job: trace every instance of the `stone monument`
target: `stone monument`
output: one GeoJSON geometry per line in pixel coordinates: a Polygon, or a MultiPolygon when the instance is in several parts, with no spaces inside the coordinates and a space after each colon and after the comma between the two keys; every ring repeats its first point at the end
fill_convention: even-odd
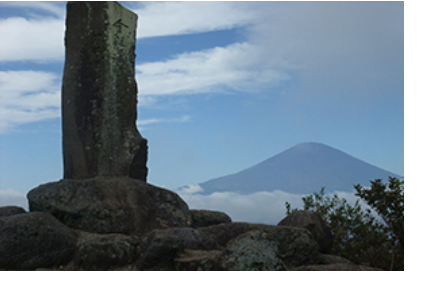
{"type": "Polygon", "coordinates": [[[66,49],[62,91],[62,112],[64,179],[60,181],[42,185],[28,192],[29,210],[48,212],[69,226],[91,232],[138,234],[158,228],[164,228],[178,226],[190,226],[192,222],[191,214],[186,203],[175,193],[147,183],[147,142],[139,133],[136,126],[137,110],[137,86],[135,78],[135,51],[137,15],[116,2],[108,1],[96,2],[68,2],[67,9],[65,44],[66,49]]]}
{"type": "Polygon", "coordinates": [[[141,137],[136,127],[137,109],[137,87],[135,79],[135,50],[137,15],[115,2],[68,2],[65,43],[66,49],[62,93],[62,110],[64,179],[82,179],[100,176],[128,176],[146,181],[147,141],[141,137]]]}

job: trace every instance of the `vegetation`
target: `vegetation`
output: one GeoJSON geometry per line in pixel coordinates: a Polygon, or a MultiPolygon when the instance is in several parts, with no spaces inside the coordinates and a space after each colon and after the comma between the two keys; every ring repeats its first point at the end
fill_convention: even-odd
{"type": "MultiPolygon", "coordinates": [[[[387,270],[404,270],[404,182],[396,178],[391,177],[386,185],[379,178],[371,182],[371,188],[364,188],[360,185],[355,186],[356,194],[359,198],[352,207],[345,199],[340,199],[337,195],[331,196],[325,195],[323,187],[320,192],[303,198],[304,210],[310,210],[318,212],[330,227],[334,236],[334,241],[331,254],[341,256],[357,264],[367,265],[387,270]],[[360,199],[369,205],[371,209],[362,210],[360,199]]],[[[291,205],[286,202],[286,211],[290,214],[291,205]]]]}

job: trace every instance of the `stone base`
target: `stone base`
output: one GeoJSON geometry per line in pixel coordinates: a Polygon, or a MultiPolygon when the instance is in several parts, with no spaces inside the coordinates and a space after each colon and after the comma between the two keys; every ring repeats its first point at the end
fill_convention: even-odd
{"type": "Polygon", "coordinates": [[[121,233],[131,235],[143,234],[152,230],[171,227],[188,227],[192,225],[192,219],[187,204],[175,193],[146,183],[146,182],[125,177],[99,177],[91,179],[77,180],[65,179],[58,182],[48,183],[31,190],[28,194],[29,210],[34,211],[49,212],[59,220],[70,227],[94,233],[121,233]]]}

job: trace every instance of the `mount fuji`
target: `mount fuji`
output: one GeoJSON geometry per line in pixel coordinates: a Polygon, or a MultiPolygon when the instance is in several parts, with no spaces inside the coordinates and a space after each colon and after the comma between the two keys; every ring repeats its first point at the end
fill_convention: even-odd
{"type": "Polygon", "coordinates": [[[202,189],[202,194],[210,194],[214,192],[230,191],[245,194],[263,191],[272,191],[279,190],[294,194],[309,194],[316,192],[325,186],[325,192],[341,191],[346,192],[353,192],[356,184],[370,186],[370,181],[379,178],[386,182],[389,176],[399,178],[403,177],[367,163],[341,151],[326,145],[318,143],[301,143],[274,156],[256,165],[237,173],[210,180],[199,184],[202,189]]]}

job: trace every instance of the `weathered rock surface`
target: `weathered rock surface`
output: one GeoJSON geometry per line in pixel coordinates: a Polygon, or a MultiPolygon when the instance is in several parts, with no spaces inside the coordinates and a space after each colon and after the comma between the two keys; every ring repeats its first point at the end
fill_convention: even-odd
{"type": "Polygon", "coordinates": [[[104,235],[98,234],[91,234],[84,232],[80,232],[79,240],[77,244],[77,248],[74,260],[74,264],[77,269],[84,270],[106,270],[117,269],[134,262],[136,258],[136,249],[139,243],[139,238],[135,236],[128,236],[120,234],[108,234],[104,235]]]}
{"type": "Polygon", "coordinates": [[[155,230],[148,234],[143,236],[142,240],[138,248],[139,257],[136,264],[136,267],[141,270],[165,269],[174,270],[174,260],[177,254],[178,253],[186,249],[197,250],[210,250],[219,248],[219,246],[216,242],[199,230],[191,228],[170,228],[162,230],[155,230]]]}
{"type": "Polygon", "coordinates": [[[187,249],[177,255],[177,258],[174,259],[175,269],[179,271],[218,271],[225,270],[222,266],[220,260],[223,255],[223,251],[219,250],[189,250],[187,249]]]}
{"type": "Polygon", "coordinates": [[[3,206],[5,207],[0,207],[0,217],[5,217],[12,216],[18,214],[26,213],[25,209],[21,207],[15,206],[3,206]]]}
{"type": "Polygon", "coordinates": [[[218,211],[206,210],[196,210],[192,209],[190,210],[192,217],[192,223],[193,227],[197,228],[199,227],[203,227],[220,224],[223,223],[231,223],[232,221],[231,219],[226,213],[218,211]]]}
{"type": "Polygon", "coordinates": [[[278,248],[268,237],[265,233],[259,230],[253,230],[238,236],[229,242],[226,246],[227,252],[222,259],[222,264],[224,269],[232,271],[269,271],[286,270],[286,267],[280,258],[278,252],[278,248]]]}
{"type": "Polygon", "coordinates": [[[191,226],[191,216],[187,205],[178,195],[173,192],[153,186],[142,181],[124,177],[116,177],[111,178],[101,177],[92,179],[76,180],[65,179],[60,181],[42,185],[28,192],[29,211],[37,211],[48,212],[67,225],[73,228],[90,232],[101,233],[141,234],[155,229],[182,226],[191,226]]]}
{"type": "Polygon", "coordinates": [[[329,253],[331,250],[333,242],[333,238],[332,233],[330,229],[325,222],[317,212],[310,211],[306,210],[298,210],[292,212],[277,224],[280,225],[290,226],[304,228],[308,229],[313,235],[313,236],[319,245],[319,251],[323,253],[329,253]]]}
{"type": "Polygon", "coordinates": [[[39,268],[50,267],[67,263],[73,256],[77,240],[77,236],[74,231],[61,223],[48,213],[42,213],[36,212],[34,213],[19,214],[7,217],[0,218],[0,268],[7,269],[29,270],[39,268]]]}
{"type": "Polygon", "coordinates": [[[238,236],[249,231],[258,230],[266,234],[268,238],[278,247],[278,252],[282,260],[287,267],[297,266],[302,264],[317,263],[319,258],[318,245],[309,231],[305,229],[286,226],[276,226],[260,224],[255,224],[236,222],[224,224],[202,228],[200,230],[214,239],[217,243],[223,247],[225,247],[229,241],[238,236]]]}
{"type": "Polygon", "coordinates": [[[65,43],[66,48],[62,90],[62,115],[63,137],[64,179],[81,179],[99,176],[127,176],[146,181],[147,173],[147,141],[141,137],[136,127],[137,109],[137,87],[135,77],[135,51],[137,15],[114,1],[82,2],[71,2],[67,3],[67,13],[65,43]]]}

